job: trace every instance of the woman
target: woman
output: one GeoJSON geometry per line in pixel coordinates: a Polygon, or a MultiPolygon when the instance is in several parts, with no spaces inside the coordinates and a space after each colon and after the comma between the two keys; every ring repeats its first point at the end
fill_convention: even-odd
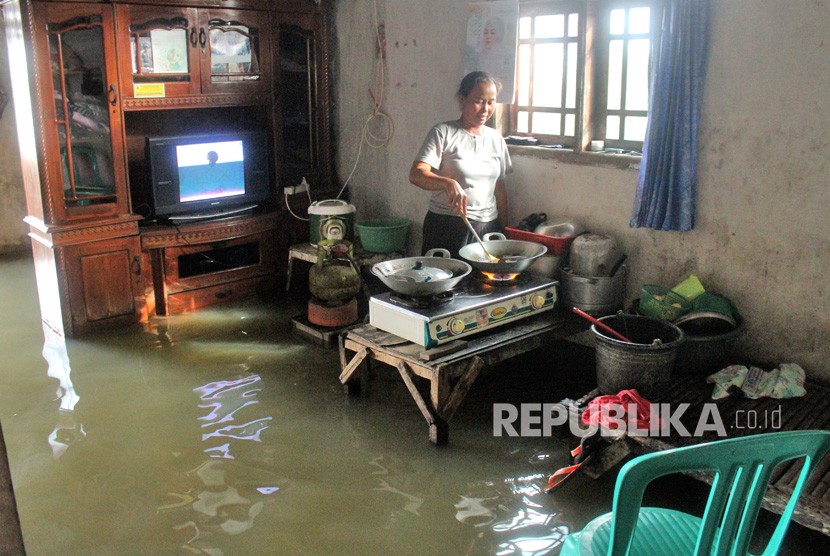
{"type": "Polygon", "coordinates": [[[424,220],[422,253],[437,247],[445,248],[456,258],[461,247],[476,240],[460,216],[465,215],[479,234],[500,231],[507,222],[507,199],[505,185],[505,175],[512,170],[509,154],[503,138],[497,131],[485,125],[495,110],[496,100],[501,84],[496,78],[486,72],[476,71],[468,74],[462,80],[457,94],[461,107],[460,119],[437,124],[429,132],[411,168],[409,176],[410,182],[422,189],[432,192],[428,211],[424,220]]]}

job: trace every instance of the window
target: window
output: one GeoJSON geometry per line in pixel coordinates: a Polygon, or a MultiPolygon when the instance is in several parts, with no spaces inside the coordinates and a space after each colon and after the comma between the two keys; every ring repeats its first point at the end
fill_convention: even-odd
{"type": "Polygon", "coordinates": [[[579,151],[587,150],[592,141],[603,141],[606,149],[641,152],[647,122],[649,65],[651,49],[655,42],[657,0],[548,0],[520,2],[515,103],[509,107],[509,135],[534,135],[542,144],[559,145],[579,151]]]}

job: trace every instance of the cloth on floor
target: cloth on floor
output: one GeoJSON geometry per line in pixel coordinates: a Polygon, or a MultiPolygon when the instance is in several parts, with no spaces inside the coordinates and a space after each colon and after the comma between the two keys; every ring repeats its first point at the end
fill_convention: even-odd
{"type": "Polygon", "coordinates": [[[621,391],[617,394],[599,396],[590,401],[582,416],[583,423],[587,425],[598,425],[610,429],[616,429],[621,419],[628,424],[633,418],[638,429],[649,430],[651,421],[651,403],[640,395],[635,389],[621,391]],[[624,415],[618,415],[615,408],[620,408],[624,411],[624,415]],[[629,409],[635,408],[636,415],[629,415],[629,409]]]}
{"type": "Polygon", "coordinates": [[[805,371],[798,364],[790,363],[785,363],[770,371],[765,371],[758,367],[749,367],[738,365],[731,365],[707,377],[707,383],[714,384],[712,399],[720,399],[733,395],[743,396],[752,399],[767,397],[778,399],[800,397],[806,395],[805,382],[805,371]]]}

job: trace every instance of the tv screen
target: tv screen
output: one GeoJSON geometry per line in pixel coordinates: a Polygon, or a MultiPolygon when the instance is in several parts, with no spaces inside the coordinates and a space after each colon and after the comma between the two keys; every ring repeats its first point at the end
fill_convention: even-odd
{"type": "Polygon", "coordinates": [[[272,197],[268,170],[270,163],[267,135],[260,132],[236,132],[207,135],[157,137],[147,138],[146,148],[152,186],[152,201],[154,217],[194,219],[205,217],[220,216],[266,202],[272,197]]]}
{"type": "Polygon", "coordinates": [[[212,199],[245,194],[244,151],[242,140],[229,141],[199,143],[176,146],[180,202],[186,202],[212,199]]]}

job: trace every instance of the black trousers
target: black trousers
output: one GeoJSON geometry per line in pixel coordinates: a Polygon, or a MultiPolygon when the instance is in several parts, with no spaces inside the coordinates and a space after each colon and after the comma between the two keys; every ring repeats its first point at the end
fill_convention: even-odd
{"type": "MultiPolygon", "coordinates": [[[[443,248],[448,250],[453,258],[460,258],[458,252],[463,246],[476,241],[472,233],[462,219],[458,216],[442,215],[428,211],[424,219],[423,230],[422,255],[432,248],[443,248]]],[[[502,231],[497,219],[490,222],[479,222],[471,219],[470,222],[480,237],[487,233],[502,231]]]]}

